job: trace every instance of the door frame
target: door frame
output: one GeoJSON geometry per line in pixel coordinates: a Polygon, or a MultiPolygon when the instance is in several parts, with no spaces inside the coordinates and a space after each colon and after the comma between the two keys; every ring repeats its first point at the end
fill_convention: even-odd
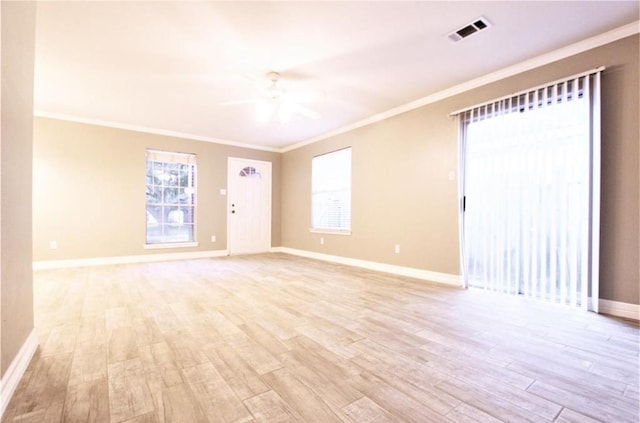
{"type": "Polygon", "coordinates": [[[256,163],[261,165],[266,164],[269,170],[268,202],[267,206],[268,210],[268,222],[267,237],[268,241],[265,246],[266,248],[265,252],[269,252],[272,247],[272,194],[273,190],[272,187],[273,183],[272,162],[254,159],[238,157],[228,156],[227,165],[227,192],[226,213],[227,217],[226,221],[227,231],[227,255],[233,255],[232,246],[232,239],[231,235],[232,231],[231,216],[231,201],[233,196],[232,194],[231,179],[236,176],[231,174],[232,162],[256,163]]]}

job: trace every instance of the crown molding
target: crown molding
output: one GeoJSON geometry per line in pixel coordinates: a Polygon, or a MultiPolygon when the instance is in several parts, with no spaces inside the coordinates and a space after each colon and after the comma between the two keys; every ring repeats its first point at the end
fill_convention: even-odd
{"type": "Polygon", "coordinates": [[[427,96],[325,133],[282,148],[270,147],[254,144],[244,143],[193,134],[102,120],[67,114],[38,110],[34,110],[34,116],[134,131],[219,144],[264,151],[284,153],[390,118],[471,90],[572,56],[589,50],[639,33],[640,29],[640,20],[553,51],[451,87],[427,96]]]}
{"type": "Polygon", "coordinates": [[[254,144],[244,143],[181,132],[148,127],[90,118],[74,115],[38,110],[34,110],[34,116],[47,118],[71,122],[87,124],[111,128],[127,130],[165,136],[226,145],[243,148],[273,152],[282,152],[280,148],[270,147],[254,144]]]}
{"type": "Polygon", "coordinates": [[[604,33],[519,63],[454,86],[389,110],[328,132],[319,136],[308,139],[281,149],[283,153],[303,147],[386,119],[471,90],[560,60],[638,33],[640,32],[640,21],[634,22],[604,33]]]}

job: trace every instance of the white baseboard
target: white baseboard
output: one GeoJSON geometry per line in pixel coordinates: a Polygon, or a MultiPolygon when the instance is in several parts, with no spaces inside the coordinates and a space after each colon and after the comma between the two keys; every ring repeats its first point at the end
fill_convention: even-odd
{"type": "Polygon", "coordinates": [[[599,313],[606,314],[619,317],[636,320],[640,320],[640,305],[636,304],[627,303],[608,300],[604,299],[600,299],[598,302],[599,308],[599,313]]]}
{"type": "MultiPolygon", "coordinates": [[[[274,247],[269,251],[283,253],[368,269],[376,271],[410,277],[458,287],[462,287],[462,280],[460,275],[450,274],[388,264],[315,252],[284,247],[274,247]]],[[[155,254],[128,256],[104,257],[81,259],[42,261],[33,261],[33,270],[38,270],[90,266],[152,262],[220,257],[229,255],[227,250],[211,250],[207,251],[155,254]]],[[[629,319],[640,320],[640,305],[600,299],[598,303],[600,313],[629,319]]],[[[2,394],[3,402],[5,397],[3,389],[2,394]]]]}
{"type": "Polygon", "coordinates": [[[131,256],[125,256],[103,257],[80,259],[42,261],[33,261],[33,270],[39,270],[78,267],[106,265],[140,263],[164,261],[181,260],[195,259],[228,256],[228,250],[210,250],[208,251],[184,252],[174,253],[150,254],[131,256]]]}
{"type": "Polygon", "coordinates": [[[450,274],[431,271],[395,265],[345,257],[326,254],[284,247],[273,247],[270,252],[279,252],[304,257],[363,268],[376,271],[414,278],[458,287],[462,287],[462,280],[460,275],[450,274]]]}
{"type": "Polygon", "coordinates": [[[17,387],[29,364],[38,346],[38,342],[35,330],[34,328],[23,344],[18,353],[11,363],[4,375],[0,381],[0,418],[2,417],[17,387]]]}

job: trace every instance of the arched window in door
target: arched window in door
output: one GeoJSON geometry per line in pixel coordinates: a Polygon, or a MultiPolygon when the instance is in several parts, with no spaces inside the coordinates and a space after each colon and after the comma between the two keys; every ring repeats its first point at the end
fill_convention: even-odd
{"type": "Polygon", "coordinates": [[[243,177],[254,178],[261,178],[261,173],[257,172],[255,168],[251,166],[249,166],[244,168],[239,172],[239,176],[243,177]]]}

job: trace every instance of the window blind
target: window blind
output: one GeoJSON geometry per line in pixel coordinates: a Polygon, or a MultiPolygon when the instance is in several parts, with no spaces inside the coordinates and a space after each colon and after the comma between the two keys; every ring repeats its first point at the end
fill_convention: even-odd
{"type": "Polygon", "coordinates": [[[175,152],[158,150],[146,149],[146,155],[147,161],[184,164],[195,165],[196,163],[196,155],[191,153],[187,153],[175,152]]]}
{"type": "Polygon", "coordinates": [[[312,161],[312,229],[340,231],[351,231],[351,147],[314,157],[312,161]]]}
{"type": "Polygon", "coordinates": [[[461,250],[464,279],[469,286],[528,296],[555,302],[597,310],[598,287],[600,168],[600,75],[602,67],[591,71],[456,112],[460,121],[460,165],[463,175],[461,179],[461,250]]]}

